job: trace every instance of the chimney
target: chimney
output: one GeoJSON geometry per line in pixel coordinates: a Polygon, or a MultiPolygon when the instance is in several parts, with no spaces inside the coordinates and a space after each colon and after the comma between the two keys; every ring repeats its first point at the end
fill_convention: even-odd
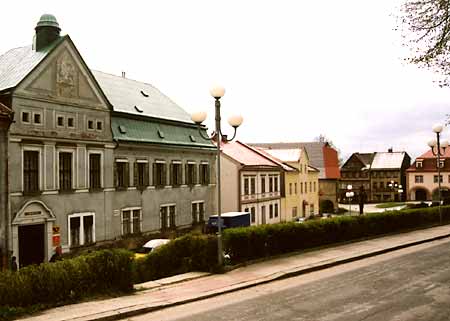
{"type": "Polygon", "coordinates": [[[122,78],[126,78],[125,73],[126,72],[122,71],[122,78]]]}
{"type": "Polygon", "coordinates": [[[43,14],[40,19],[35,28],[35,32],[36,31],[33,43],[33,49],[37,51],[42,51],[46,49],[50,45],[60,37],[60,28],[58,23],[56,19],[53,15],[49,14],[43,14]]]}
{"type": "Polygon", "coordinates": [[[388,150],[388,153],[392,153],[393,152],[393,148],[391,146],[388,150]]]}

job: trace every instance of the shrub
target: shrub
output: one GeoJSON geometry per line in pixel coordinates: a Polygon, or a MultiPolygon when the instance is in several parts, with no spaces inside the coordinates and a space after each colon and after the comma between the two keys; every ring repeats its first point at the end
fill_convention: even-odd
{"type": "Polygon", "coordinates": [[[334,211],[334,205],[332,201],[330,200],[321,200],[319,205],[319,209],[320,213],[333,213],[334,211]]]}
{"type": "MultiPolygon", "coordinates": [[[[437,208],[428,208],[426,209],[411,209],[399,211],[389,211],[359,216],[343,216],[318,220],[311,220],[301,224],[295,223],[284,223],[280,224],[256,226],[243,228],[224,230],[224,249],[230,256],[232,261],[236,263],[257,258],[285,253],[291,251],[301,250],[324,245],[394,232],[433,224],[439,222],[439,213],[437,208]]],[[[442,207],[443,220],[450,221],[450,207],[442,207]]]]}
{"type": "Polygon", "coordinates": [[[25,307],[37,304],[47,304],[54,305],[68,300],[72,300],[95,294],[119,291],[132,291],[132,253],[125,250],[103,250],[74,258],[51,263],[45,263],[38,265],[33,265],[25,267],[16,272],[7,271],[0,273],[0,308],[11,307],[25,307]]]}
{"type": "Polygon", "coordinates": [[[135,283],[139,283],[188,272],[193,271],[212,271],[217,263],[217,237],[210,235],[200,235],[188,234],[172,241],[167,244],[160,247],[142,259],[134,261],[134,274],[133,278],[135,283]]]}

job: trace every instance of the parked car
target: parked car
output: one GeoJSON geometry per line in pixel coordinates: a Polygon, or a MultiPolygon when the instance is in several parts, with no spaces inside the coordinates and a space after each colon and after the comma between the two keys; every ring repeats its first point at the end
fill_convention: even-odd
{"type": "Polygon", "coordinates": [[[137,259],[145,257],[145,256],[159,247],[170,242],[170,239],[152,239],[144,244],[141,248],[136,251],[135,255],[135,259],[137,259]]]}
{"type": "Polygon", "coordinates": [[[295,220],[296,223],[301,223],[305,222],[305,217],[297,217],[295,220]]]}

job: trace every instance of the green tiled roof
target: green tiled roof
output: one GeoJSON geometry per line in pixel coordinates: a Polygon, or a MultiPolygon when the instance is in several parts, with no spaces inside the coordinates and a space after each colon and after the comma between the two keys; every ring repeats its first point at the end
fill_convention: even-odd
{"type": "Polygon", "coordinates": [[[112,130],[114,139],[120,141],[157,144],[172,145],[202,148],[215,149],[215,147],[210,140],[206,140],[200,136],[198,129],[194,126],[187,126],[181,123],[161,122],[161,120],[148,118],[144,120],[136,119],[114,115],[112,118],[112,130]]]}

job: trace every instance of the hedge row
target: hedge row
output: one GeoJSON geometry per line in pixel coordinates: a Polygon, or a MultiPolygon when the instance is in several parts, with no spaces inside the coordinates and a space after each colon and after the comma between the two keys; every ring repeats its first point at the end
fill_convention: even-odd
{"type": "MultiPolygon", "coordinates": [[[[223,234],[225,252],[229,254],[233,263],[237,263],[253,259],[285,253],[340,242],[389,233],[439,223],[439,212],[437,207],[423,209],[414,209],[379,213],[360,216],[347,216],[308,221],[304,223],[286,223],[225,230],[223,234]]],[[[450,207],[442,207],[442,216],[444,221],[450,221],[450,207]]]]}
{"type": "Polygon", "coordinates": [[[132,290],[133,283],[132,276],[132,253],[125,250],[103,250],[74,258],[53,263],[45,263],[38,265],[33,265],[25,267],[16,272],[6,271],[0,273],[0,307],[25,307],[37,304],[46,304],[53,305],[66,301],[79,299],[91,295],[112,292],[132,290]]]}
{"type": "Polygon", "coordinates": [[[211,271],[217,266],[217,238],[211,235],[189,234],[176,239],[165,245],[141,259],[135,260],[134,267],[134,282],[139,283],[153,280],[178,274],[194,271],[211,271]]]}

